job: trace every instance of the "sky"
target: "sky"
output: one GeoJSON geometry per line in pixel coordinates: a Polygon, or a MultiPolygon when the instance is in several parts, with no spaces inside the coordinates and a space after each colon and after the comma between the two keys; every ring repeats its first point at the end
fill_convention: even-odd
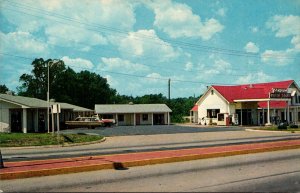
{"type": "Polygon", "coordinates": [[[204,92],[209,85],[232,85],[287,80],[293,79],[300,86],[300,0],[177,0],[102,0],[21,0],[0,0],[0,84],[4,84],[11,90],[16,91],[16,87],[21,85],[19,78],[23,73],[31,74],[32,67],[31,63],[35,58],[54,59],[61,59],[68,66],[78,72],[84,70],[94,72],[107,79],[108,83],[121,95],[140,96],[147,94],[162,94],[168,97],[168,79],[171,84],[171,98],[197,96],[204,92]]]}

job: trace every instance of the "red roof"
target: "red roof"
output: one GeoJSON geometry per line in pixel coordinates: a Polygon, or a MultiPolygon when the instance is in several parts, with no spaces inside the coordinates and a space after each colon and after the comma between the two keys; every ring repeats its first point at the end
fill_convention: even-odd
{"type": "MultiPolygon", "coordinates": [[[[270,108],[286,108],[287,106],[287,102],[285,101],[270,101],[270,108]]],[[[267,108],[267,102],[265,101],[261,101],[263,102],[258,102],[258,107],[261,108],[265,108],[263,109],[267,108]]]]}
{"type": "Polygon", "coordinates": [[[289,88],[289,86],[295,81],[291,80],[287,80],[287,81],[274,82],[264,83],[250,84],[231,86],[224,86],[212,85],[212,87],[216,90],[229,102],[234,102],[234,100],[251,99],[264,99],[269,98],[269,92],[271,92],[272,88],[289,88]]]}
{"type": "Polygon", "coordinates": [[[198,105],[194,105],[194,107],[189,111],[198,111],[198,105]]]}

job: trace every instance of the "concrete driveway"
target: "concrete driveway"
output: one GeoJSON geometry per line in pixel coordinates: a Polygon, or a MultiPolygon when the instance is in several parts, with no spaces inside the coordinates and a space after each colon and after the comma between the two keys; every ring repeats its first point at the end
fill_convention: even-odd
{"type": "Polygon", "coordinates": [[[108,137],[111,136],[120,136],[141,135],[150,135],[167,134],[188,133],[214,132],[238,131],[244,131],[244,129],[240,127],[205,127],[193,126],[165,125],[157,125],[153,126],[125,126],[103,127],[99,127],[95,129],[73,129],[60,131],[63,133],[91,133],[100,135],[108,137]]]}

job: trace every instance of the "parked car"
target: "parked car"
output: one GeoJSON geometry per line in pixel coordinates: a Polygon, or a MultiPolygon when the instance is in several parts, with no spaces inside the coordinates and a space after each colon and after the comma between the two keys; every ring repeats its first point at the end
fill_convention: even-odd
{"type": "Polygon", "coordinates": [[[72,128],[85,127],[95,129],[93,128],[100,127],[104,127],[111,126],[115,123],[114,122],[113,120],[105,119],[99,119],[99,117],[95,116],[91,116],[93,117],[78,117],[73,121],[66,121],[65,124],[67,127],[68,128],[72,128]]]}

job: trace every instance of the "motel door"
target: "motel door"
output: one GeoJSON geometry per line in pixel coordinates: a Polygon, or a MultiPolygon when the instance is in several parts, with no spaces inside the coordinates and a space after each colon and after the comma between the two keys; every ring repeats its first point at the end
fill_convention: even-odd
{"type": "Polygon", "coordinates": [[[136,114],[136,125],[140,125],[140,114],[136,114]]]}
{"type": "Polygon", "coordinates": [[[22,111],[18,109],[19,110],[10,110],[11,118],[11,132],[22,132],[22,111]]]}
{"type": "Polygon", "coordinates": [[[153,121],[154,125],[163,125],[164,123],[164,114],[154,114],[153,117],[153,121]]]}

